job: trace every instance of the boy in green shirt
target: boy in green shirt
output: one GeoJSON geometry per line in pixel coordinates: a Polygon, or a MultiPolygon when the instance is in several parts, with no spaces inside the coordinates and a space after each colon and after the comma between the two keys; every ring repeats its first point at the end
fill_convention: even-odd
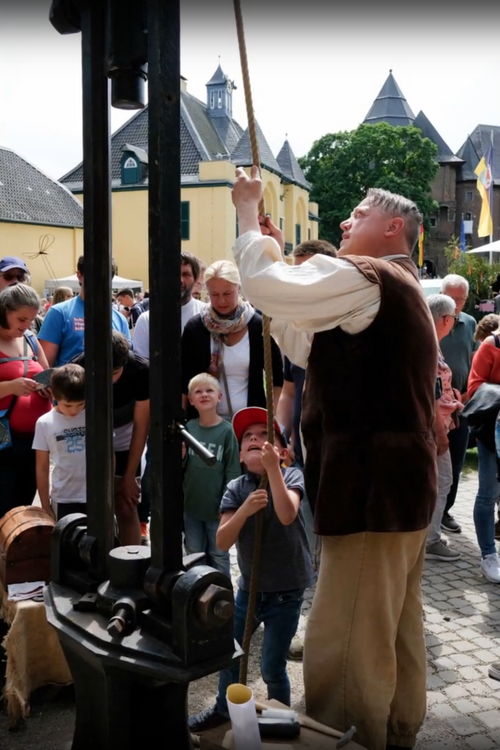
{"type": "Polygon", "coordinates": [[[189,421],[185,428],[216,457],[218,462],[213,466],[208,466],[190,449],[183,448],[186,458],[184,482],[184,521],[185,547],[188,554],[202,552],[206,553],[206,564],[216,568],[230,577],[230,563],[229,552],[218,549],[216,542],[216,536],[219,523],[219,507],[228,482],[238,477],[241,473],[238,444],[232,426],[217,414],[217,406],[221,398],[221,391],[218,381],[208,373],[201,373],[190,380],[188,387],[188,400],[198,412],[198,418],[189,421]]]}

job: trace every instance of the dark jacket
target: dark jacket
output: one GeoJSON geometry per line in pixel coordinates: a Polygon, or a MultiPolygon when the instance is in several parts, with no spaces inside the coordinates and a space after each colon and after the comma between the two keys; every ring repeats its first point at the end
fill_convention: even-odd
{"type": "MultiPolygon", "coordinates": [[[[199,313],[187,322],[182,337],[182,387],[183,393],[187,394],[189,381],[196,375],[208,371],[211,357],[211,337],[209,332],[203,324],[199,313]]],[[[266,407],[266,400],[264,386],[264,353],[262,331],[262,316],[256,312],[248,323],[250,358],[249,363],[248,406],[266,407]]],[[[275,341],[271,338],[273,366],[273,383],[275,387],[283,387],[283,366],[281,353],[275,341]]],[[[188,405],[187,415],[188,419],[196,417],[198,412],[188,405]]]]}
{"type": "Polygon", "coordinates": [[[322,535],[342,535],[363,532],[406,532],[425,529],[431,520],[436,500],[436,448],[433,431],[437,361],[437,342],[434,325],[417,278],[415,266],[409,258],[387,261],[364,257],[344,256],[371,282],[381,286],[381,305],[375,320],[358,335],[350,335],[338,327],[315,334],[308,363],[302,418],[302,427],[307,454],[305,472],[307,494],[314,508],[316,531],[322,535]]]}

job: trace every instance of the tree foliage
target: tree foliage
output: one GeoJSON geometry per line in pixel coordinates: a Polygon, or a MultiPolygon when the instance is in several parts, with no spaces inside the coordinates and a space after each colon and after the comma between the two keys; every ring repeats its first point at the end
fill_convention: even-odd
{"type": "MultiPolygon", "coordinates": [[[[492,295],[491,285],[500,273],[500,263],[494,262],[490,265],[488,256],[480,254],[470,254],[458,251],[459,241],[456,237],[452,237],[443,251],[448,262],[448,273],[457,274],[467,279],[469,283],[469,296],[464,310],[475,317],[482,317],[478,314],[477,305],[481,300],[489,299],[492,295]]],[[[471,249],[468,245],[466,250],[471,249]]]]}
{"type": "Polygon", "coordinates": [[[425,218],[436,211],[436,205],[431,196],[431,185],[439,165],[435,160],[437,148],[429,139],[423,137],[420,130],[412,126],[393,126],[383,123],[374,125],[362,124],[355,130],[325,135],[314,143],[308,154],[299,160],[308,180],[312,184],[311,199],[319,204],[321,236],[337,245],[341,237],[340,222],[347,218],[353,209],[365,196],[369,187],[385,188],[415,201],[425,218]]]}

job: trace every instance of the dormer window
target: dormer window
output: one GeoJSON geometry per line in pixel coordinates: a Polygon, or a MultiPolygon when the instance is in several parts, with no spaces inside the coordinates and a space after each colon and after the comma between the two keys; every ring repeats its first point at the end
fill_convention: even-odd
{"type": "Polygon", "coordinates": [[[136,169],[138,165],[136,161],[132,157],[128,157],[125,162],[124,165],[124,169],[136,169]]]}

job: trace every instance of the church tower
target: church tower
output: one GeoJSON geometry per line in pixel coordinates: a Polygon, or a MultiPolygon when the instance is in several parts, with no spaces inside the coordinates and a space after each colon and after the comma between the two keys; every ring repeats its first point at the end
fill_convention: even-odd
{"type": "Polygon", "coordinates": [[[237,88],[234,84],[222,70],[220,63],[217,69],[211,79],[206,85],[207,93],[207,109],[208,113],[211,118],[226,117],[232,118],[232,91],[237,88]]]}

